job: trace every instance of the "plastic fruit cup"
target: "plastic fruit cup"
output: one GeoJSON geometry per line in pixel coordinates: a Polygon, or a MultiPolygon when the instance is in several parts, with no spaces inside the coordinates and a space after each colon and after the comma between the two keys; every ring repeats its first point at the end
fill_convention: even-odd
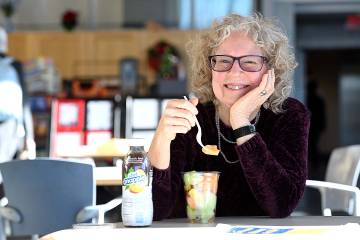
{"type": "Polygon", "coordinates": [[[215,218],[216,202],[217,198],[216,196],[218,184],[218,180],[220,172],[213,171],[203,172],[192,171],[183,173],[184,187],[187,205],[186,208],[187,216],[191,223],[213,223],[215,218]]]}

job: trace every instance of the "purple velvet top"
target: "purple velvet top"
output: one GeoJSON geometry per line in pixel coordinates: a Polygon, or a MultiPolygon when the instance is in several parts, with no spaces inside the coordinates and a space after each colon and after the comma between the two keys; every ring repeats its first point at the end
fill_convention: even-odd
{"type": "MultiPolygon", "coordinates": [[[[294,210],[303,194],[307,173],[307,153],[308,143],[309,113],[303,104],[292,98],[288,98],[284,104],[285,112],[276,114],[269,110],[262,108],[259,120],[256,126],[257,132],[255,136],[240,146],[221,140],[221,148],[230,162],[240,158],[240,162],[230,164],[224,161],[223,157],[203,154],[195,138],[198,129],[194,126],[187,134],[178,134],[171,144],[171,158],[169,168],[164,170],[154,169],[153,184],[154,220],[186,216],[185,203],[185,197],[181,172],[193,170],[204,171],[221,171],[218,186],[216,216],[257,216],[286,217],[294,210]]],[[[197,117],[202,128],[203,134],[202,139],[204,144],[217,145],[218,138],[215,120],[215,106],[210,103],[204,105],[200,104],[197,106],[199,113],[197,117]]],[[[220,131],[230,140],[232,129],[220,121],[220,131]]]]}

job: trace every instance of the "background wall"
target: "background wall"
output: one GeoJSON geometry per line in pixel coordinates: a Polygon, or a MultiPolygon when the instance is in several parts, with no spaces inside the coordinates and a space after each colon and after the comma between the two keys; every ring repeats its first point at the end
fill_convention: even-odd
{"type": "MultiPolygon", "coordinates": [[[[61,29],[60,20],[63,13],[68,9],[72,9],[80,13],[79,24],[79,29],[111,29],[123,27],[143,27],[150,21],[155,21],[166,27],[187,29],[208,27],[214,19],[233,12],[245,15],[251,13],[253,9],[257,9],[257,1],[251,0],[156,0],[61,0],[12,0],[20,3],[13,19],[17,30],[54,30],[61,29]]],[[[1,13],[0,24],[4,22],[3,16],[1,13]]]]}
{"type": "MultiPolygon", "coordinates": [[[[17,30],[28,29],[37,30],[35,29],[44,30],[54,30],[58,29],[61,30],[61,25],[60,23],[62,14],[68,9],[76,10],[79,14],[79,27],[83,29],[90,29],[95,27],[112,28],[120,27],[123,21],[123,5],[125,0],[75,0],[26,0],[20,0],[20,2],[13,18],[17,30]]],[[[3,14],[1,14],[0,23],[3,24],[4,20],[3,14]]]]}
{"type": "Polygon", "coordinates": [[[151,19],[168,27],[178,27],[179,23],[179,5],[178,0],[131,0],[132,1],[127,0],[124,6],[124,26],[133,27],[143,27],[146,22],[151,19]]]}

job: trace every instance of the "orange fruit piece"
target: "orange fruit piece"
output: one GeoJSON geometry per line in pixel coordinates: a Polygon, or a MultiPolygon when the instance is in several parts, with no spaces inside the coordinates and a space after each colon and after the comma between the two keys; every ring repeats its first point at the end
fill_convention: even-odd
{"type": "Polygon", "coordinates": [[[219,154],[220,150],[216,148],[218,147],[215,145],[206,145],[202,148],[202,152],[208,155],[213,155],[217,156],[219,154]]]}

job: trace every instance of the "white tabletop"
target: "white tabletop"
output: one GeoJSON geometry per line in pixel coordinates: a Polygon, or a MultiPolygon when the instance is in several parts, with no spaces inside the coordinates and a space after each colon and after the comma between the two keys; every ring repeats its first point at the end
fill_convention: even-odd
{"type": "Polygon", "coordinates": [[[93,240],[97,239],[118,240],[130,240],[134,239],[159,240],[180,239],[184,240],[197,239],[203,240],[222,239],[239,239],[243,240],[252,239],[271,239],[290,240],[294,239],[298,240],[309,239],[319,240],[324,239],[341,239],[341,236],[346,235],[346,239],[358,239],[360,232],[360,228],[358,224],[360,221],[360,217],[291,217],[280,219],[275,219],[264,217],[239,217],[217,218],[215,223],[211,224],[188,224],[186,219],[176,219],[154,222],[151,227],[143,228],[124,228],[120,222],[112,229],[110,225],[98,226],[93,226],[85,228],[64,230],[53,233],[43,237],[42,240],[69,240],[82,239],[93,240]],[[225,229],[237,226],[252,228],[256,227],[272,229],[279,229],[287,228],[291,229],[288,233],[280,234],[276,234],[271,233],[265,234],[252,234],[228,233],[225,229]]]}

